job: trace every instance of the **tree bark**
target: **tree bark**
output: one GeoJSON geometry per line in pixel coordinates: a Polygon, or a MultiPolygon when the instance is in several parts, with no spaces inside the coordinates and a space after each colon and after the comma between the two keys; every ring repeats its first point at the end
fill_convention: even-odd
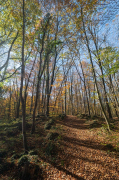
{"type": "Polygon", "coordinates": [[[83,11],[81,7],[81,14],[83,26],[83,29],[86,41],[86,45],[88,50],[89,55],[92,68],[92,71],[95,85],[96,85],[97,94],[98,94],[99,101],[103,114],[104,117],[107,125],[108,130],[110,133],[110,127],[109,123],[108,118],[104,109],[101,98],[101,94],[100,94],[97,81],[96,76],[95,69],[93,63],[91,52],[89,45],[89,42],[85,28],[85,25],[83,17],[83,11]]]}
{"type": "Polygon", "coordinates": [[[21,84],[20,91],[20,95],[22,106],[22,129],[23,139],[23,143],[24,151],[27,152],[28,150],[27,144],[26,131],[26,120],[25,122],[26,114],[26,110],[25,103],[23,95],[23,85],[24,77],[25,71],[24,73],[25,68],[24,61],[24,54],[25,38],[25,10],[24,12],[25,6],[25,0],[23,0],[23,33],[22,48],[22,60],[21,75],[21,84]]]}

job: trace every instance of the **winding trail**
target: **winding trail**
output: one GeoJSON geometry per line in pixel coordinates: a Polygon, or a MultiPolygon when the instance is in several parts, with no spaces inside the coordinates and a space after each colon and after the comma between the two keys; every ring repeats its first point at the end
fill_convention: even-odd
{"type": "Polygon", "coordinates": [[[104,145],[100,145],[103,141],[102,137],[98,135],[97,136],[97,132],[92,131],[89,129],[89,125],[85,123],[86,119],[78,119],[77,117],[73,116],[67,116],[64,121],[60,122],[60,126],[62,129],[62,138],[60,142],[61,148],[64,150],[60,153],[59,158],[61,162],[62,166],[62,167],[56,166],[58,167],[50,167],[49,170],[53,173],[47,172],[50,174],[49,175],[47,179],[51,180],[56,179],[62,180],[60,179],[69,180],[78,180],[76,179],[83,180],[119,180],[119,158],[114,154],[116,153],[109,153],[108,151],[104,150],[104,145]]]}

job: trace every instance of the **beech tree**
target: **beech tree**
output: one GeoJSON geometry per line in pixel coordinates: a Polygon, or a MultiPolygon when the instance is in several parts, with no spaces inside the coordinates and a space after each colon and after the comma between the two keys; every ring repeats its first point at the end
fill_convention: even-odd
{"type": "Polygon", "coordinates": [[[110,120],[116,116],[119,117],[119,98],[118,94],[119,90],[119,62],[119,51],[117,45],[112,45],[107,32],[109,31],[108,26],[103,26],[115,16],[114,12],[108,21],[103,9],[104,7],[111,12],[109,5],[104,1],[92,0],[62,1],[51,1],[50,5],[48,0],[40,2],[41,1],[28,2],[24,0],[17,1],[15,0],[8,0],[1,3],[0,16],[0,55],[1,59],[0,72],[0,97],[3,104],[0,108],[3,116],[9,120],[22,117],[23,133],[23,145],[26,152],[28,150],[26,136],[26,130],[25,126],[26,118],[30,114],[32,122],[31,134],[35,132],[35,119],[38,114],[43,114],[48,118],[52,115],[57,115],[62,113],[75,115],[79,113],[83,113],[89,116],[104,116],[109,132],[110,130],[110,120]],[[100,15],[100,10],[104,16],[100,15]]]}

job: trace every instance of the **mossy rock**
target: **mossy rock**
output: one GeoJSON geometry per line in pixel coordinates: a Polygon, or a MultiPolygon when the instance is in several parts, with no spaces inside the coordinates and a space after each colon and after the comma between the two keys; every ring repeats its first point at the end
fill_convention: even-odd
{"type": "Polygon", "coordinates": [[[55,133],[52,132],[47,134],[47,139],[51,140],[55,140],[59,135],[58,133],[54,132],[55,133]]]}
{"type": "Polygon", "coordinates": [[[36,150],[31,150],[30,152],[29,150],[29,155],[38,155],[38,151],[36,150]]]}
{"type": "Polygon", "coordinates": [[[18,161],[18,165],[19,167],[25,165],[23,164],[27,164],[29,161],[28,156],[26,155],[24,155],[20,157],[18,161]]]}

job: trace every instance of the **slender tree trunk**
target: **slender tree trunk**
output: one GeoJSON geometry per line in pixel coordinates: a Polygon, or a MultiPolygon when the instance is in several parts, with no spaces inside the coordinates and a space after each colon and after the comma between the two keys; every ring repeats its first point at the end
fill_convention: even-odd
{"type": "Polygon", "coordinates": [[[92,35],[96,50],[97,54],[97,58],[99,67],[101,72],[101,78],[103,86],[104,93],[104,97],[106,105],[107,110],[109,117],[110,120],[112,118],[111,109],[109,105],[107,94],[105,83],[104,75],[103,70],[102,64],[101,60],[99,56],[98,45],[96,39],[96,35],[94,38],[94,36],[91,30],[90,29],[91,35],[92,35]]]}
{"type": "Polygon", "coordinates": [[[17,90],[17,96],[16,100],[17,104],[16,114],[16,118],[19,118],[19,114],[20,104],[20,99],[18,86],[17,80],[16,78],[17,90]]]}
{"type": "Polygon", "coordinates": [[[86,99],[88,107],[88,114],[90,117],[90,108],[88,96],[87,92],[86,83],[86,82],[83,69],[81,61],[80,62],[81,68],[83,76],[84,82],[85,93],[86,95],[86,99]]]}
{"type": "MultiPolygon", "coordinates": [[[[31,133],[33,134],[35,131],[35,120],[36,110],[38,102],[39,93],[39,89],[41,78],[45,69],[47,60],[47,56],[49,55],[46,55],[45,61],[43,66],[42,73],[40,67],[41,67],[40,65],[37,79],[38,83],[37,81],[36,93],[35,102],[33,113],[33,120],[31,133]]],[[[41,61],[41,57],[42,59],[41,55],[42,53],[41,51],[40,58],[40,63],[41,61]]]]}
{"type": "Polygon", "coordinates": [[[96,115],[96,106],[95,93],[95,83],[94,86],[94,90],[93,94],[94,98],[94,115],[96,115]]]}
{"type": "Polygon", "coordinates": [[[66,104],[67,100],[66,91],[66,79],[65,82],[65,113],[66,115],[66,111],[67,107],[66,104]]]}
{"type": "Polygon", "coordinates": [[[45,89],[44,91],[45,83],[45,71],[44,73],[43,81],[42,92],[42,105],[43,109],[42,107],[42,113],[46,114],[45,113],[45,103],[44,105],[45,101],[45,97],[44,93],[45,89]]]}
{"type": "Polygon", "coordinates": [[[89,46],[89,42],[85,28],[85,26],[83,18],[83,12],[81,7],[81,13],[83,26],[83,30],[85,35],[86,43],[86,44],[88,51],[89,55],[92,68],[92,71],[95,85],[96,85],[97,94],[98,94],[99,101],[103,114],[104,117],[109,131],[110,133],[110,127],[108,119],[103,106],[101,98],[101,94],[100,94],[97,81],[96,76],[95,69],[93,63],[92,56],[91,55],[91,51],[89,46]]]}
{"type": "Polygon", "coordinates": [[[18,99],[17,105],[17,109],[16,118],[19,118],[19,114],[20,104],[20,96],[18,99]]]}
{"type": "Polygon", "coordinates": [[[106,103],[107,111],[109,115],[110,120],[112,117],[111,111],[108,100],[107,95],[105,83],[103,71],[101,61],[102,60],[98,59],[99,66],[101,71],[102,79],[101,77],[102,81],[104,90],[104,98],[106,103]]]}
{"type": "Polygon", "coordinates": [[[10,93],[9,106],[8,119],[9,121],[11,117],[11,100],[12,96],[11,89],[11,85],[10,88],[10,93]]]}
{"type": "Polygon", "coordinates": [[[112,81],[112,79],[111,75],[109,75],[110,87],[111,90],[114,97],[115,105],[115,106],[118,112],[119,107],[119,103],[117,97],[115,93],[114,88],[112,81]]]}
{"type": "Polygon", "coordinates": [[[71,93],[70,97],[71,103],[71,113],[73,116],[73,85],[72,87],[73,81],[73,76],[72,74],[71,81],[71,93]]]}
{"type": "Polygon", "coordinates": [[[32,91],[31,101],[30,112],[30,116],[32,111],[33,105],[33,97],[34,93],[35,81],[35,75],[34,78],[33,82],[32,91]]]}
{"type": "Polygon", "coordinates": [[[46,113],[47,117],[49,117],[49,100],[50,96],[49,87],[49,56],[47,59],[47,70],[46,71],[47,75],[46,86],[47,100],[46,113]]]}
{"type": "Polygon", "coordinates": [[[26,153],[28,150],[27,144],[26,131],[26,122],[25,120],[26,116],[26,112],[25,112],[26,110],[25,103],[23,95],[23,85],[24,77],[25,71],[24,73],[25,68],[24,61],[24,52],[25,38],[25,13],[24,8],[25,4],[25,0],[23,0],[23,34],[22,49],[22,60],[21,75],[21,84],[20,91],[20,95],[22,106],[22,126],[23,140],[23,146],[26,153]]]}

